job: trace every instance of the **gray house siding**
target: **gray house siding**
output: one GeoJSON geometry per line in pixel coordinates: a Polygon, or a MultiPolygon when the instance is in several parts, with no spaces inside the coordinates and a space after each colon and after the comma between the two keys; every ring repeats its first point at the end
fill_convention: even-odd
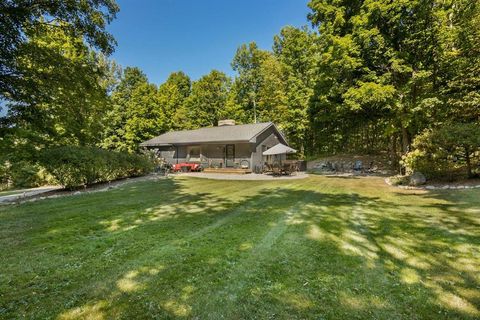
{"type": "Polygon", "coordinates": [[[252,154],[252,159],[251,161],[254,166],[252,166],[252,169],[257,170],[262,170],[265,162],[266,162],[266,158],[263,156],[263,152],[279,143],[283,138],[279,137],[273,127],[271,127],[257,137],[257,142],[254,148],[254,152],[252,154]]]}

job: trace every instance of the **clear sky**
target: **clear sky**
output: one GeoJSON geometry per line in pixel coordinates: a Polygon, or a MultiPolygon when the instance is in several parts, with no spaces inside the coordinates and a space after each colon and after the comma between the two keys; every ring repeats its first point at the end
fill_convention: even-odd
{"type": "Polygon", "coordinates": [[[307,6],[308,0],[116,0],[120,7],[119,13],[108,29],[116,38],[118,45],[112,57],[122,66],[136,66],[141,68],[153,83],[160,84],[174,71],[185,71],[194,81],[214,68],[233,76],[230,63],[239,44],[255,41],[263,49],[271,49],[273,37],[285,25],[301,26],[309,24],[306,17],[309,11],[307,6]]]}

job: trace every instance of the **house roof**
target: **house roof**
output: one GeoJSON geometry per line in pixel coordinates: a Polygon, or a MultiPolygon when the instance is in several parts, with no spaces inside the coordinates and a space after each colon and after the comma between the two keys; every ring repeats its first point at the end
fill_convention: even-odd
{"type": "Polygon", "coordinates": [[[202,128],[194,130],[175,131],[171,131],[141,143],[140,146],[145,147],[149,147],[175,145],[180,145],[204,143],[218,143],[237,142],[256,143],[256,137],[269,128],[273,126],[285,144],[287,143],[284,137],[272,122],[265,122],[267,123],[246,124],[240,125],[212,127],[202,128]]]}

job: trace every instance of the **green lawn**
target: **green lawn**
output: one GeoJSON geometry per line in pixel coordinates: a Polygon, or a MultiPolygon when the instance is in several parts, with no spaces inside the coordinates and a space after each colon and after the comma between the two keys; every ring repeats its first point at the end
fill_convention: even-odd
{"type": "Polygon", "coordinates": [[[204,319],[437,319],[480,318],[480,189],[430,192],[401,190],[386,186],[381,178],[332,178],[317,176],[302,180],[280,181],[220,181],[178,177],[171,179],[130,184],[112,191],[42,201],[20,205],[0,207],[0,319],[32,318],[87,319],[187,318],[204,319]]]}

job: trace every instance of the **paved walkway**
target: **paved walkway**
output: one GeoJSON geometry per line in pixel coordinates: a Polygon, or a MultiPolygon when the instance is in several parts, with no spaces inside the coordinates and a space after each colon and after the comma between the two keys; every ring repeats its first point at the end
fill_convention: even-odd
{"type": "Polygon", "coordinates": [[[189,172],[187,173],[178,173],[173,176],[185,176],[201,178],[209,179],[222,180],[252,180],[256,181],[263,180],[290,180],[307,178],[308,174],[301,172],[295,174],[290,176],[276,176],[264,174],[257,174],[253,173],[249,174],[229,174],[215,173],[193,172],[189,172]]]}
{"type": "Polygon", "coordinates": [[[9,202],[18,200],[23,198],[32,196],[44,193],[55,190],[62,189],[62,187],[60,186],[42,186],[42,187],[26,189],[16,190],[10,191],[13,192],[7,195],[3,196],[0,195],[0,203],[5,202],[9,202]]]}

